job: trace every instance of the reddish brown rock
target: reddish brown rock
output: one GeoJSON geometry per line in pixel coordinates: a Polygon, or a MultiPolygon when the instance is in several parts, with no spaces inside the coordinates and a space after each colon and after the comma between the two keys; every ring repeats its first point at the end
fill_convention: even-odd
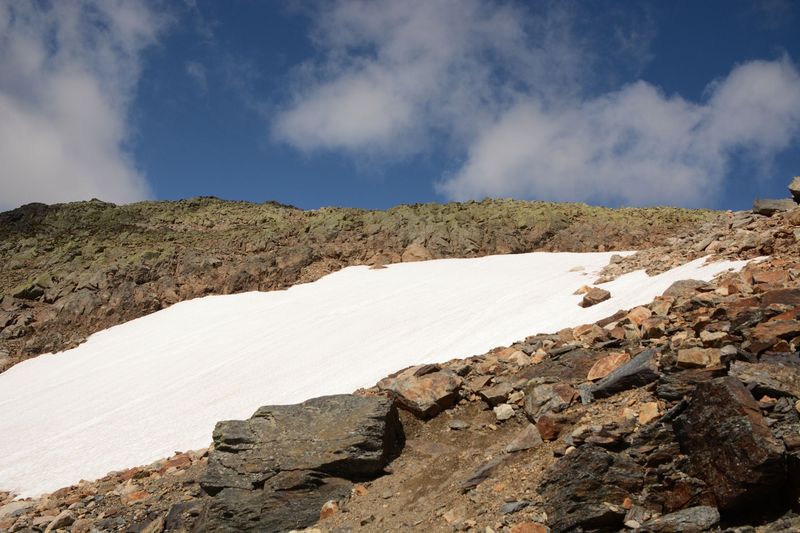
{"type": "Polygon", "coordinates": [[[613,353],[600,359],[593,365],[588,374],[586,379],[592,381],[600,379],[606,376],[624,364],[630,361],[630,355],[625,352],[620,352],[618,353],[613,353]]]}
{"type": "Polygon", "coordinates": [[[794,320],[772,320],[760,323],[751,331],[751,337],[757,341],[765,342],[770,340],[782,338],[789,339],[800,335],[800,321],[794,320]]]}
{"type": "Polygon", "coordinates": [[[543,414],[536,420],[536,426],[542,439],[547,441],[551,441],[557,439],[561,433],[561,419],[551,414],[543,414]]]}
{"type": "Polygon", "coordinates": [[[800,307],[800,289],[776,289],[770,291],[764,292],[761,297],[761,305],[765,307],[776,305],[791,307],[800,307]]]}
{"type": "Polygon", "coordinates": [[[585,294],[580,304],[584,308],[592,306],[607,300],[611,297],[611,293],[607,290],[596,287],[591,287],[585,294]]]}
{"type": "Polygon", "coordinates": [[[646,402],[641,404],[638,419],[639,424],[643,425],[647,424],[659,416],[659,410],[657,402],[646,402]]]}
{"type": "Polygon", "coordinates": [[[320,520],[324,520],[334,516],[339,512],[339,506],[337,501],[333,500],[329,500],[323,505],[320,511],[320,520]]]}
{"type": "Polygon", "coordinates": [[[483,389],[479,391],[479,394],[483,400],[493,407],[502,403],[505,403],[508,397],[514,390],[513,386],[506,382],[498,384],[483,389]]]}
{"type": "Polygon", "coordinates": [[[730,374],[745,383],[756,385],[758,390],[763,393],[778,395],[788,395],[800,399],[800,367],[792,365],[777,363],[751,363],[740,361],[734,361],[730,368],[730,374]]]}
{"type": "Polygon", "coordinates": [[[449,370],[440,370],[419,375],[426,368],[417,366],[407,369],[394,376],[386,377],[378,383],[379,389],[387,391],[397,398],[398,404],[421,418],[431,418],[443,410],[454,405],[458,398],[463,381],[458,375],[449,370]]]}
{"type": "Polygon", "coordinates": [[[753,280],[755,283],[772,285],[783,285],[789,282],[791,278],[788,272],[784,270],[769,270],[765,271],[753,272],[753,280]]]}
{"type": "Polygon", "coordinates": [[[641,325],[644,320],[648,318],[653,314],[651,310],[646,307],[640,306],[631,310],[626,316],[631,322],[637,325],[641,325]]]}
{"type": "Polygon", "coordinates": [[[677,360],[677,366],[685,368],[707,368],[719,366],[721,362],[720,350],[715,348],[687,348],[678,351],[677,360]]]}
{"type": "Polygon", "coordinates": [[[655,316],[656,317],[651,317],[644,320],[641,325],[641,329],[642,337],[646,339],[656,339],[665,336],[669,322],[665,317],[655,316]]]}
{"type": "Polygon", "coordinates": [[[595,324],[584,324],[573,329],[573,334],[576,339],[587,345],[593,344],[606,338],[606,331],[602,328],[595,324]]]}
{"type": "Polygon", "coordinates": [[[783,445],[773,435],[764,418],[756,401],[740,382],[732,377],[726,377],[699,384],[692,395],[687,408],[675,421],[673,425],[682,450],[689,458],[695,475],[705,481],[715,496],[719,509],[735,511],[746,506],[755,506],[780,499],[785,493],[787,480],[786,462],[783,445]]]}
{"type": "Polygon", "coordinates": [[[408,245],[401,255],[402,262],[412,262],[423,261],[433,259],[433,256],[429,250],[419,243],[413,243],[408,245]]]}

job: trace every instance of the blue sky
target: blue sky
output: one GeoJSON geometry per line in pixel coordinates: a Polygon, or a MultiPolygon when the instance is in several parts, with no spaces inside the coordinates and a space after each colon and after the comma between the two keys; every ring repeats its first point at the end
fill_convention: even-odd
{"type": "Polygon", "coordinates": [[[32,201],[55,202],[97,197],[117,202],[210,195],[252,201],[275,200],[305,208],[333,205],[378,208],[406,203],[506,197],[587,202],[604,206],[673,204],[746,210],[754,197],[784,197],[788,180],[800,170],[800,4],[789,0],[750,0],[650,2],[526,2],[478,0],[285,2],[244,0],[151,2],[143,0],[25,1],[0,0],[0,209],[32,201]]]}

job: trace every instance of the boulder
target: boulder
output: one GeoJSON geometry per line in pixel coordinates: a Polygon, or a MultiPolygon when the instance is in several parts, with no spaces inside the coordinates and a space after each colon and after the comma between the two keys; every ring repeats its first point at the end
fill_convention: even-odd
{"type": "Polygon", "coordinates": [[[524,410],[527,416],[531,421],[536,422],[543,414],[554,412],[560,412],[566,408],[576,399],[578,395],[577,391],[567,384],[563,383],[556,384],[543,384],[532,387],[525,395],[524,410]]]}
{"type": "Polygon", "coordinates": [[[689,458],[694,474],[704,480],[714,494],[719,510],[736,512],[744,506],[757,505],[780,499],[785,492],[787,477],[787,469],[783,444],[775,438],[762,415],[758,404],[740,381],[732,377],[721,377],[698,385],[691,397],[685,411],[674,420],[673,426],[682,450],[689,458]]]}
{"type": "Polygon", "coordinates": [[[721,357],[720,350],[716,348],[699,348],[695,347],[678,350],[677,359],[677,366],[684,368],[704,368],[721,366],[721,357]]]}
{"type": "Polygon", "coordinates": [[[433,259],[433,256],[429,250],[419,243],[412,243],[407,246],[401,255],[402,262],[411,262],[424,261],[433,259]]]}
{"type": "Polygon", "coordinates": [[[508,404],[504,403],[494,407],[493,410],[498,421],[503,421],[511,419],[515,415],[515,411],[513,407],[508,404]]]}
{"type": "Polygon", "coordinates": [[[795,201],[791,199],[756,199],[753,203],[752,212],[758,214],[767,216],[771,216],[775,213],[789,211],[796,207],[795,201]]]}
{"type": "Polygon", "coordinates": [[[770,321],[759,323],[752,331],[750,336],[754,339],[760,342],[776,341],[780,338],[789,339],[800,336],[800,321],[796,320],[770,320],[770,321]]]}
{"type": "Polygon", "coordinates": [[[586,379],[589,381],[595,381],[606,376],[621,366],[629,362],[631,358],[629,354],[625,352],[620,352],[616,353],[613,353],[600,359],[593,365],[588,374],[586,379]]]}
{"type": "Polygon", "coordinates": [[[532,424],[528,424],[525,428],[523,428],[511,442],[505,447],[505,452],[510,453],[526,450],[537,447],[543,443],[543,440],[536,426],[532,424]]]}
{"type": "Polygon", "coordinates": [[[560,459],[546,471],[540,486],[540,491],[552,532],[592,530],[615,530],[622,529],[625,512],[623,504],[642,489],[644,469],[627,456],[610,452],[598,446],[586,444],[560,459]]]}
{"type": "Polygon", "coordinates": [[[689,280],[680,280],[673,283],[664,291],[663,296],[676,298],[681,297],[691,297],[698,291],[706,289],[709,287],[709,283],[699,280],[687,279],[689,280]]]}
{"type": "Polygon", "coordinates": [[[761,303],[762,307],[767,307],[776,306],[792,308],[800,306],[800,289],[796,288],[788,288],[784,289],[776,289],[764,292],[761,297],[761,303]]]}
{"type": "Polygon", "coordinates": [[[658,316],[645,319],[641,325],[641,334],[644,339],[657,339],[666,335],[669,324],[668,318],[658,316]]]}
{"type": "Polygon", "coordinates": [[[628,389],[642,386],[659,379],[659,371],[656,359],[656,350],[647,348],[625,364],[613,371],[594,385],[591,390],[592,395],[599,398],[606,397],[628,389]]]}
{"type": "Polygon", "coordinates": [[[45,533],[49,533],[53,531],[69,527],[75,522],[75,517],[71,510],[64,510],[55,517],[49,524],[45,529],[45,533]]]}
{"type": "Polygon", "coordinates": [[[483,400],[493,407],[505,402],[510,394],[515,390],[512,385],[506,382],[503,382],[480,390],[479,394],[483,400]]]}
{"type": "Polygon", "coordinates": [[[788,395],[800,399],[800,366],[777,363],[750,363],[742,361],[734,361],[731,365],[729,373],[741,381],[748,384],[754,384],[760,393],[772,396],[783,396],[788,395]]]}
{"type": "Polygon", "coordinates": [[[325,502],[345,497],[349,492],[353,481],[373,478],[379,475],[391,457],[399,451],[403,442],[403,434],[396,408],[391,400],[381,396],[363,397],[351,395],[337,395],[312,399],[301,404],[262,407],[248,420],[218,422],[213,434],[214,447],[209,454],[207,471],[201,480],[201,486],[211,496],[201,529],[205,531],[282,531],[312,525],[319,517],[319,509],[325,502]]]}
{"type": "Polygon", "coordinates": [[[586,292],[579,306],[586,308],[607,300],[611,297],[611,293],[607,290],[601,288],[595,287],[591,287],[586,292]]]}
{"type": "Polygon", "coordinates": [[[678,511],[644,522],[641,526],[640,531],[644,532],[663,533],[699,533],[708,530],[717,524],[720,520],[720,516],[719,512],[716,508],[708,506],[697,506],[678,511]]]}
{"type": "Polygon", "coordinates": [[[441,370],[432,365],[424,365],[407,369],[395,375],[382,379],[377,385],[380,390],[387,391],[397,399],[399,405],[421,418],[429,419],[455,404],[459,397],[459,392],[463,384],[462,378],[450,370],[441,370]]]}
{"type": "Polygon", "coordinates": [[[796,203],[800,203],[800,176],[795,176],[789,184],[788,189],[796,203]]]}

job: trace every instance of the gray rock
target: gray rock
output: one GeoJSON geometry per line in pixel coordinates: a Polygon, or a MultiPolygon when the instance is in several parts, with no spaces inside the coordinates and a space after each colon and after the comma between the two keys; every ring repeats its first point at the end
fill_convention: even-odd
{"type": "Polygon", "coordinates": [[[524,408],[526,414],[531,421],[536,422],[543,415],[550,412],[559,412],[568,407],[575,398],[577,392],[572,387],[566,384],[560,383],[558,384],[543,384],[534,386],[528,390],[525,397],[524,408]]]}
{"type": "Polygon", "coordinates": [[[658,364],[655,358],[657,352],[653,349],[647,349],[640,353],[630,361],[612,372],[595,384],[591,391],[593,396],[597,398],[604,398],[625,390],[643,386],[657,380],[659,376],[658,364]]]}
{"type": "Polygon", "coordinates": [[[4,505],[0,506],[0,518],[4,518],[9,516],[14,517],[24,513],[30,509],[33,508],[36,502],[30,501],[13,501],[4,505]]]}
{"type": "Polygon", "coordinates": [[[752,209],[754,213],[767,216],[771,216],[778,212],[788,211],[796,207],[795,201],[791,199],[756,199],[753,203],[753,207],[752,209]]]}
{"type": "Polygon", "coordinates": [[[680,280],[673,283],[664,291],[663,296],[676,297],[688,297],[693,296],[696,291],[708,289],[709,285],[708,283],[700,280],[687,279],[689,280],[680,280]]]}
{"type": "Polygon", "coordinates": [[[479,391],[480,396],[491,406],[493,407],[507,401],[508,395],[512,393],[514,389],[512,385],[506,382],[485,388],[479,391]]]}
{"type": "Polygon", "coordinates": [[[458,419],[453,419],[448,422],[448,428],[456,431],[468,429],[471,425],[465,421],[458,419]]]}
{"type": "Polygon", "coordinates": [[[641,527],[641,531],[646,532],[669,533],[697,533],[708,530],[719,522],[720,518],[720,514],[716,508],[708,506],[698,506],[685,509],[654,519],[642,523],[641,527]]]}
{"type": "Polygon", "coordinates": [[[474,470],[468,478],[460,484],[460,489],[462,492],[466,492],[476,487],[491,476],[497,468],[506,463],[510,455],[496,457],[487,461],[474,470]]]}
{"type": "Polygon", "coordinates": [[[537,447],[543,443],[543,440],[536,426],[532,424],[528,424],[505,448],[506,453],[511,453],[526,450],[537,447]]]}
{"type": "Polygon", "coordinates": [[[789,184],[788,189],[792,196],[795,202],[800,203],[800,176],[795,176],[789,184]]]}
{"type": "Polygon", "coordinates": [[[505,503],[501,508],[500,513],[504,515],[507,514],[512,514],[517,512],[531,505],[531,502],[526,500],[517,501],[509,502],[505,503]]]}
{"type": "Polygon", "coordinates": [[[75,522],[75,518],[73,514],[70,510],[64,510],[55,517],[49,524],[45,530],[45,533],[49,533],[55,530],[65,528],[71,525],[75,522]]]}
{"type": "Polygon", "coordinates": [[[327,501],[345,499],[352,489],[352,483],[344,479],[320,476],[307,472],[287,473],[281,476],[283,483],[278,487],[266,487],[262,490],[253,490],[226,488],[210,499],[197,531],[220,533],[234,533],[242,531],[273,533],[305,529],[318,521],[320,509],[327,501]]]}
{"type": "Polygon", "coordinates": [[[213,433],[214,449],[210,452],[208,468],[201,481],[201,486],[211,497],[203,526],[207,531],[277,531],[305,527],[318,519],[319,509],[326,501],[343,497],[348,494],[352,481],[373,478],[380,474],[392,455],[402,447],[403,435],[396,408],[391,400],[383,396],[363,397],[349,394],[317,398],[295,405],[260,407],[250,419],[243,421],[226,421],[218,423],[213,433]]]}

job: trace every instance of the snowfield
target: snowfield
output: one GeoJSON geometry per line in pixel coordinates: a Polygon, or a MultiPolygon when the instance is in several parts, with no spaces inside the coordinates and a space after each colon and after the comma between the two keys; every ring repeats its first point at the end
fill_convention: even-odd
{"type": "Polygon", "coordinates": [[[590,283],[614,252],[602,253],[536,253],[396,264],[377,270],[353,266],[319,280],[282,291],[204,297],[183,303],[95,334],[77,348],[28,360],[0,375],[0,488],[25,496],[39,495],[87,479],[96,479],[113,470],[147,464],[178,451],[208,447],[214,425],[219,420],[248,418],[260,405],[296,403],[320,395],[352,392],[404,367],[479,354],[534,334],[596,321],[621,309],[647,303],[677,280],[690,278],[708,280],[721,271],[741,268],[745,262],[720,262],[704,267],[701,259],[652,278],[639,271],[602,286],[610,290],[613,298],[588,309],[579,308],[575,289],[590,283]]]}

